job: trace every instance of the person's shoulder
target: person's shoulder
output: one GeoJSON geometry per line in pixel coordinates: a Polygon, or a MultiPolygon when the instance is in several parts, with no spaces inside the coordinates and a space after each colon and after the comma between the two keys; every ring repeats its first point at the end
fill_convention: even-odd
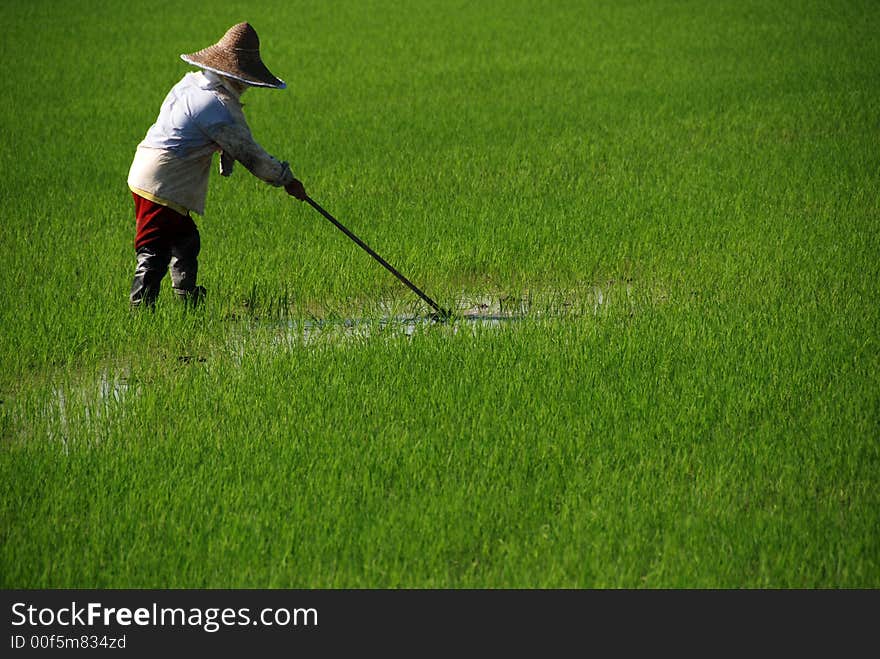
{"type": "Polygon", "coordinates": [[[210,83],[201,72],[187,72],[176,85],[187,93],[197,96],[205,95],[207,98],[211,93],[211,87],[210,83]]]}
{"type": "Polygon", "coordinates": [[[225,99],[221,93],[222,87],[218,89],[199,73],[193,73],[186,91],[187,105],[190,116],[201,126],[210,126],[229,123],[236,123],[238,114],[231,99],[225,99]]]}
{"type": "Polygon", "coordinates": [[[188,98],[190,108],[195,111],[220,110],[223,105],[215,90],[200,73],[193,72],[186,75],[183,80],[179,83],[182,90],[188,98]]]}
{"type": "Polygon", "coordinates": [[[199,88],[200,84],[200,76],[199,72],[191,71],[184,74],[174,86],[174,88],[182,91],[186,91],[199,88]]]}

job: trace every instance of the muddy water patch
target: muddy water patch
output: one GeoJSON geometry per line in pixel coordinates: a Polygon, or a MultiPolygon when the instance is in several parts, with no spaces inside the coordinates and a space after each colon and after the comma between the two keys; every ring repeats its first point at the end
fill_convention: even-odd
{"type": "Polygon", "coordinates": [[[562,323],[567,319],[601,314],[612,303],[616,306],[632,304],[632,287],[611,282],[606,285],[593,285],[574,291],[555,291],[538,294],[530,292],[515,295],[486,293],[460,295],[451,309],[451,317],[444,318],[412,303],[404,306],[398,301],[379,301],[361,316],[330,315],[324,318],[272,319],[251,318],[235,321],[238,326],[232,333],[231,346],[234,354],[240,358],[254,348],[274,347],[287,349],[324,343],[354,342],[378,339],[396,339],[410,337],[422,331],[447,331],[453,334],[468,332],[475,335],[486,330],[501,329],[528,320],[557,320],[562,323]]]}
{"type": "Polygon", "coordinates": [[[67,453],[71,439],[72,429],[76,429],[78,438],[82,438],[84,429],[87,441],[97,441],[104,433],[109,422],[133,395],[137,395],[140,387],[130,377],[126,368],[119,371],[103,370],[93,379],[86,379],[56,384],[51,387],[48,399],[42,407],[41,414],[49,439],[58,441],[67,453]]]}
{"type": "Polygon", "coordinates": [[[426,316],[401,316],[373,318],[309,319],[274,321],[250,321],[242,326],[232,337],[233,353],[243,357],[251,348],[266,346],[290,349],[290,348],[314,346],[319,344],[354,343],[372,340],[394,340],[413,336],[419,332],[433,330],[448,331],[454,334],[464,331],[470,331],[475,334],[482,328],[499,328],[504,325],[523,320],[522,316],[482,314],[457,317],[444,320],[426,316]]]}

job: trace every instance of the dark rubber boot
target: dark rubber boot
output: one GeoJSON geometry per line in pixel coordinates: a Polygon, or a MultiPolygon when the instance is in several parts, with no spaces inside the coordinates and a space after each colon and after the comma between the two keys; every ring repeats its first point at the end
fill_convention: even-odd
{"type": "Polygon", "coordinates": [[[204,301],[206,294],[205,288],[196,285],[198,269],[198,257],[200,250],[200,235],[197,229],[193,229],[193,231],[176,241],[171,249],[170,272],[173,288],[176,296],[194,308],[204,301]]]}
{"type": "Polygon", "coordinates": [[[167,271],[171,255],[170,250],[162,250],[149,247],[144,247],[137,251],[137,263],[130,294],[130,307],[135,308],[144,307],[153,308],[160,291],[161,281],[167,271]]]}
{"type": "Polygon", "coordinates": [[[171,247],[170,272],[173,288],[185,291],[195,290],[198,270],[198,258],[200,251],[200,234],[195,227],[192,231],[174,241],[171,247]]]}
{"type": "Polygon", "coordinates": [[[191,308],[195,308],[205,302],[207,294],[206,289],[202,286],[196,286],[190,290],[185,290],[177,288],[173,288],[176,298],[191,308]]]}

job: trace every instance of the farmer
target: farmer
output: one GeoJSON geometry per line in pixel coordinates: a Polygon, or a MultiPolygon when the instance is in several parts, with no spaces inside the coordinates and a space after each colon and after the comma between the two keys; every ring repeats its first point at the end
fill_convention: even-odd
{"type": "Polygon", "coordinates": [[[157,119],[137,148],[127,180],[134,199],[136,227],[134,244],[137,260],[130,296],[131,307],[153,307],[159,293],[161,281],[169,268],[175,296],[194,305],[205,297],[205,288],[196,285],[200,235],[190,212],[203,215],[213,154],[218,151],[220,175],[229,176],[236,159],[255,176],[273,186],[282,187],[299,201],[307,198],[303,184],[292,174],[288,163],[271,156],[254,140],[242,111],[240,96],[249,87],[285,88],[286,84],[271,73],[261,60],[258,35],[250,24],[244,22],[232,26],[217,43],[194,53],[180,55],[184,61],[199,68],[199,72],[189,72],[173,87],[164,100],[157,119]]]}

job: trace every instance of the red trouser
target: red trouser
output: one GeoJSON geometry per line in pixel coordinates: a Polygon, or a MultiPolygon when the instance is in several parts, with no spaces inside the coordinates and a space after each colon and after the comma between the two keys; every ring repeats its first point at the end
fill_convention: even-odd
{"type": "Polygon", "coordinates": [[[152,246],[162,249],[169,249],[175,243],[196,231],[195,221],[188,215],[184,215],[170,208],[159,204],[132,193],[134,199],[136,220],[136,235],[134,244],[135,250],[148,246],[152,246]]]}

